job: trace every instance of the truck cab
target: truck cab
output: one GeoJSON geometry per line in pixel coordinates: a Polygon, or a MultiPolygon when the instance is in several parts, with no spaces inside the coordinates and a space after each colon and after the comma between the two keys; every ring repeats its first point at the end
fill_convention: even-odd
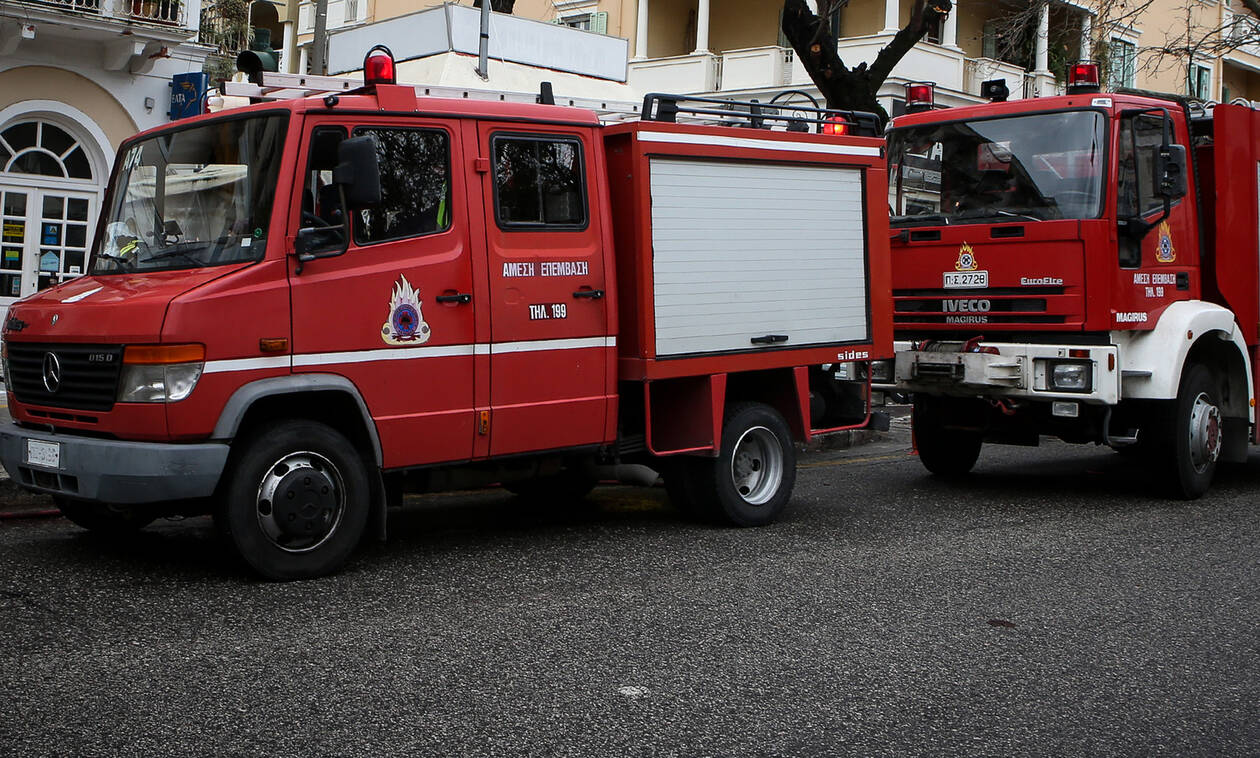
{"type": "Polygon", "coordinates": [[[1143,94],[1100,92],[1095,71],[1083,68],[1067,95],[939,110],[926,107],[895,120],[889,132],[891,220],[897,355],[888,386],[913,394],[916,440],[924,466],[941,475],[959,476],[973,467],[983,442],[1035,445],[1043,434],[1139,452],[1159,464],[1177,495],[1194,498],[1206,491],[1217,461],[1243,459],[1253,420],[1252,341],[1241,326],[1255,308],[1244,303],[1240,312],[1219,295],[1218,275],[1225,261],[1257,253],[1210,245],[1217,221],[1213,167],[1228,159],[1212,133],[1210,113],[1192,112],[1185,101],[1143,94]]]}

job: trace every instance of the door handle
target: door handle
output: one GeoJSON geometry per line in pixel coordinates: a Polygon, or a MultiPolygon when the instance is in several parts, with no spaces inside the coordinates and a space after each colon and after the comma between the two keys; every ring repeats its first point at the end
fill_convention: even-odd
{"type": "Polygon", "coordinates": [[[780,343],[788,341],[789,337],[788,335],[776,335],[772,334],[758,337],[754,337],[749,340],[753,344],[771,344],[780,343]]]}
{"type": "Polygon", "coordinates": [[[599,299],[604,297],[604,291],[600,289],[593,289],[591,290],[580,290],[573,293],[573,298],[582,298],[599,299]]]}
{"type": "Polygon", "coordinates": [[[436,296],[435,300],[439,303],[449,303],[466,304],[472,301],[472,295],[468,293],[456,293],[458,294],[440,295],[436,296]]]}

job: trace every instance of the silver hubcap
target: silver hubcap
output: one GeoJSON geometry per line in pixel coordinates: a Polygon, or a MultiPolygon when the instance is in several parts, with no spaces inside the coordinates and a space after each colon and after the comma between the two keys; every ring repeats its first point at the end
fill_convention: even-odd
{"type": "Polygon", "coordinates": [[[731,462],[731,476],[735,489],[746,502],[753,505],[762,505],[772,499],[779,489],[783,475],[783,455],[777,439],[769,429],[759,426],[746,430],[736,443],[731,462]]]}
{"type": "Polygon", "coordinates": [[[1189,447],[1192,465],[1199,474],[1208,466],[1217,460],[1221,446],[1221,422],[1219,410],[1205,393],[1200,393],[1195,399],[1190,416],[1189,447]]]}
{"type": "Polygon", "coordinates": [[[340,473],[328,459],[317,453],[305,451],[290,453],[274,463],[264,475],[257,492],[256,511],[259,526],[272,543],[286,552],[301,553],[318,548],[336,532],[345,511],[345,488],[340,473]]]}

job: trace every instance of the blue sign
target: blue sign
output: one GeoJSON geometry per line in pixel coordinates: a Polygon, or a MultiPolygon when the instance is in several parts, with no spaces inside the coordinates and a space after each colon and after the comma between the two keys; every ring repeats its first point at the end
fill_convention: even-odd
{"type": "Polygon", "coordinates": [[[199,115],[205,112],[205,105],[209,84],[209,75],[203,72],[177,74],[172,77],[171,90],[171,98],[169,116],[173,120],[199,115]]]}

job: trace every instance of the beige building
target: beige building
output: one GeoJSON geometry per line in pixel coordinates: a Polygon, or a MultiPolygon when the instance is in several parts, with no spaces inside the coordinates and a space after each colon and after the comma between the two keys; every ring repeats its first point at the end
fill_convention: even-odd
{"type": "MultiPolygon", "coordinates": [[[[1237,0],[1154,0],[1144,7],[1141,1],[1058,0],[1029,8],[1015,24],[1006,5],[976,0],[956,0],[954,13],[901,61],[881,92],[892,107],[907,81],[935,81],[941,103],[956,104],[978,101],[982,81],[1004,78],[1013,98],[1059,93],[1067,64],[1083,58],[1102,58],[1111,84],[1192,95],[1212,100],[1241,97],[1260,100],[1260,46],[1248,45],[1195,57],[1156,54],[1155,49],[1177,44],[1179,36],[1214,39],[1260,39],[1260,34],[1247,23],[1233,23],[1235,13],[1247,13],[1237,0]]],[[[630,54],[629,83],[636,91],[715,92],[766,99],[785,89],[813,90],[811,81],[778,31],[782,4],[776,0],[517,0],[515,15],[627,39],[630,54]]],[[[841,58],[850,65],[871,60],[909,18],[914,0],[851,0],[835,20],[841,58]]],[[[330,30],[395,17],[441,4],[430,0],[329,0],[330,30]]],[[[299,46],[309,45],[313,23],[313,3],[299,3],[297,37],[299,46]]],[[[303,56],[292,60],[301,71],[303,56]]]]}

